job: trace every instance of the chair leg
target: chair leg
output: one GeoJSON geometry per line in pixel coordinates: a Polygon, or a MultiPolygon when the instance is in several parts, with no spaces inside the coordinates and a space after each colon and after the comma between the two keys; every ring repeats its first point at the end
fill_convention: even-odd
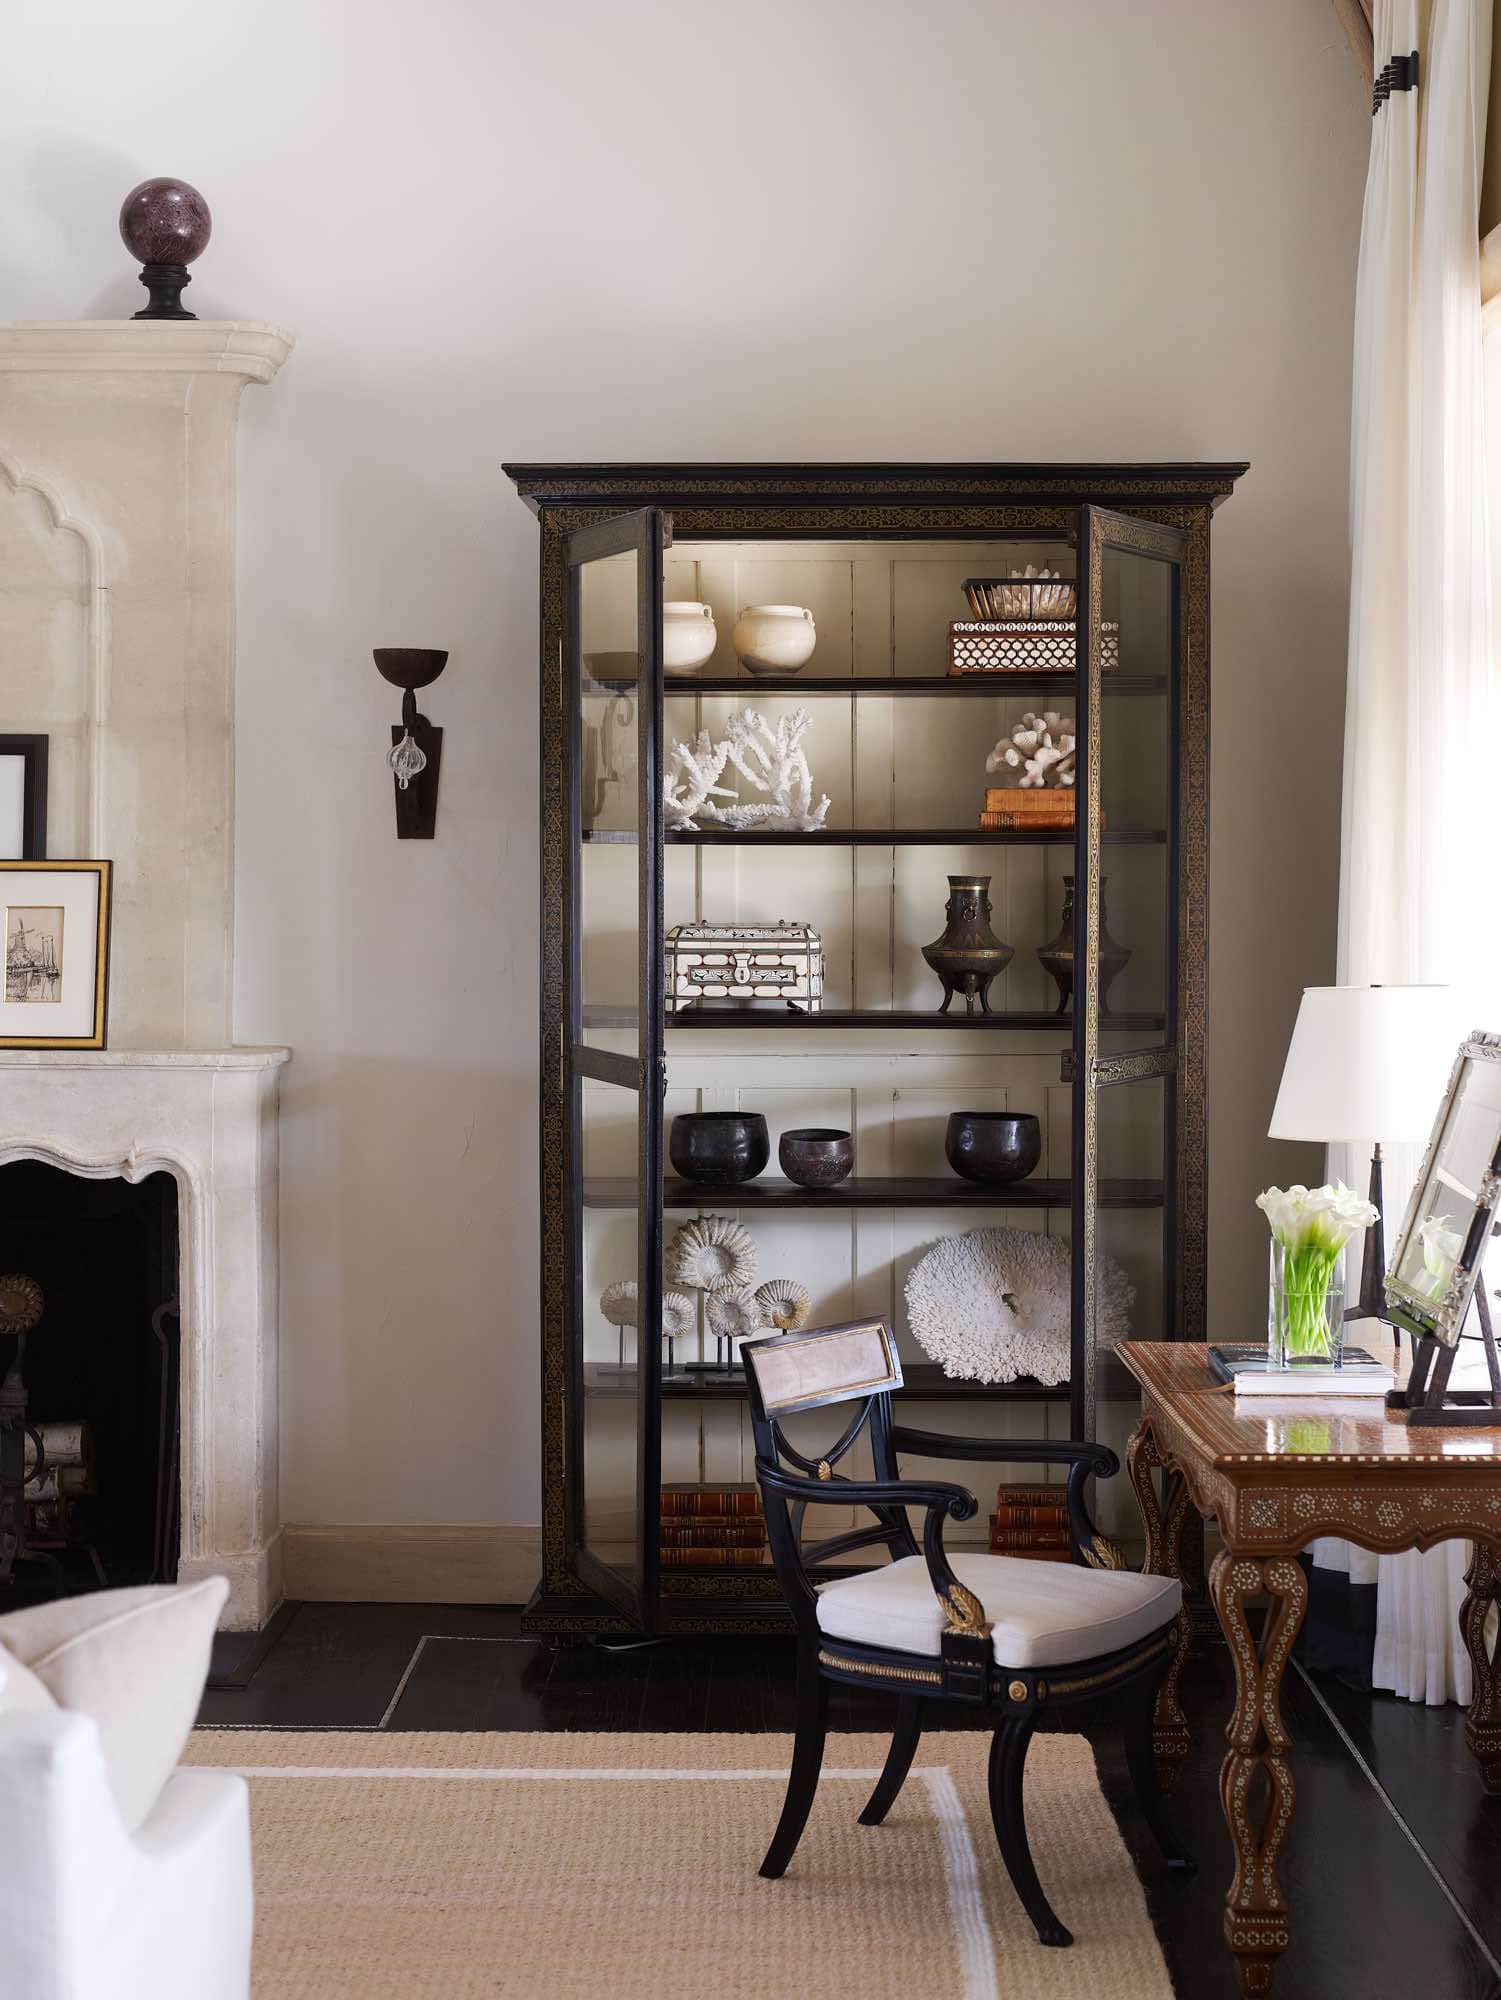
{"type": "Polygon", "coordinates": [[[1043,1946],[1069,1947],[1074,1937],[1056,1916],[1042,1889],[1030,1854],[1025,1825],[1023,1793],[1024,1764],[1032,1732],[1031,1720],[1003,1723],[994,1734],[989,1761],[989,1799],[998,1845],[1011,1880],[1043,1946]]]}
{"type": "Polygon", "coordinates": [[[923,1704],[922,1697],[899,1697],[897,1720],[884,1769],[869,1800],[859,1816],[859,1824],[870,1826],[882,1824],[890,1808],[895,1801],[909,1772],[922,1734],[923,1704]]]}
{"type": "Polygon", "coordinates": [[[1123,1727],[1123,1748],[1138,1805],[1169,1868],[1196,1874],[1197,1863],[1187,1851],[1166,1807],[1160,1785],[1153,1740],[1154,1717],[1159,1681],[1153,1678],[1142,1693],[1128,1696],[1123,1727]]]}
{"type": "Polygon", "coordinates": [[[828,1685],[810,1655],[799,1659],[797,1722],[793,1758],[781,1817],[759,1872],[762,1877],[773,1879],[782,1877],[803,1833],[817,1789],[823,1755],[827,1724],[828,1685]]]}

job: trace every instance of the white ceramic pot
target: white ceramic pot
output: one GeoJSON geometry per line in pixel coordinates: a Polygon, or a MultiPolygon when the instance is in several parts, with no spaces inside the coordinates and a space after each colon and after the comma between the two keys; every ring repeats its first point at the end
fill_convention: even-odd
{"type": "Polygon", "coordinates": [[[664,673],[671,678],[694,674],[712,655],[718,641],[711,609],[707,604],[689,601],[672,601],[663,604],[663,657],[664,673]]]}
{"type": "Polygon", "coordinates": [[[753,674],[789,674],[798,672],[813,655],[817,633],[811,609],[789,605],[764,605],[743,609],[733,629],[733,643],[739,662],[753,674]]]}

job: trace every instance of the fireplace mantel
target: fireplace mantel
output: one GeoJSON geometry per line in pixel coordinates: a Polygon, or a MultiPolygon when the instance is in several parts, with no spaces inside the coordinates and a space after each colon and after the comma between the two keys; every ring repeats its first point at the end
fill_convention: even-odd
{"type": "Polygon", "coordinates": [[[277,1442],[277,1102],[286,1049],[234,1048],[234,762],[236,434],[242,391],[273,381],[294,346],[291,335],[266,322],[91,320],[0,324],[0,659],[0,728],[49,735],[48,854],[107,857],[115,864],[107,1052],[0,1051],[0,1164],[32,1157],[95,1179],[170,1171],[178,1184],[182,1350],[182,1578],[221,1570],[232,1582],[226,1624],[244,1630],[264,1624],[282,1595],[277,1442]]]}
{"type": "Polygon", "coordinates": [[[86,1177],[138,1180],[155,1171],[169,1171],[177,1182],[181,1273],[182,1539],[178,1576],[184,1581],[219,1572],[231,1580],[226,1628],[252,1631],[264,1624],[282,1596],[277,1437],[277,1100],[285,1047],[194,1050],[0,1051],[0,1164],[34,1158],[86,1177]]]}

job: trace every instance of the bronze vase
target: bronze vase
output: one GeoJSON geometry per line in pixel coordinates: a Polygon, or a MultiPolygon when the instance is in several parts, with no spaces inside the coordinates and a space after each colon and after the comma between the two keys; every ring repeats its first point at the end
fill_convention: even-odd
{"type": "Polygon", "coordinates": [[[950,876],[945,931],[939,938],[922,948],[924,958],[942,981],[944,997],[938,1013],[946,1013],[956,992],[965,996],[967,1012],[989,1013],[988,993],[991,982],[1011,962],[1015,949],[996,938],[990,924],[992,909],[988,894],[990,876],[950,876]]]}
{"type": "MultiPolygon", "coordinates": [[[[1074,990],[1074,876],[1065,874],[1062,921],[1057,936],[1037,951],[1038,959],[1059,987],[1058,1015],[1067,1014],[1074,990]]],[[[1130,949],[1121,946],[1110,936],[1107,925],[1105,902],[1108,878],[1100,877],[1099,996],[1101,1011],[1105,1011],[1108,990],[1132,956],[1130,949]]]]}

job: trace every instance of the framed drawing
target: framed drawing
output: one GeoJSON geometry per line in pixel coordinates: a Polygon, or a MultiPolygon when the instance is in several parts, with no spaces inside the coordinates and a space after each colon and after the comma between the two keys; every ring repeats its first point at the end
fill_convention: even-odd
{"type": "Polygon", "coordinates": [[[62,861],[0,859],[0,914],[3,918],[5,982],[0,1001],[0,1048],[101,1049],[106,1046],[106,1032],[112,863],[106,860],[62,861]]]}
{"type": "Polygon", "coordinates": [[[45,734],[0,735],[0,860],[43,860],[46,855],[46,837],[48,740],[45,734]]]}

